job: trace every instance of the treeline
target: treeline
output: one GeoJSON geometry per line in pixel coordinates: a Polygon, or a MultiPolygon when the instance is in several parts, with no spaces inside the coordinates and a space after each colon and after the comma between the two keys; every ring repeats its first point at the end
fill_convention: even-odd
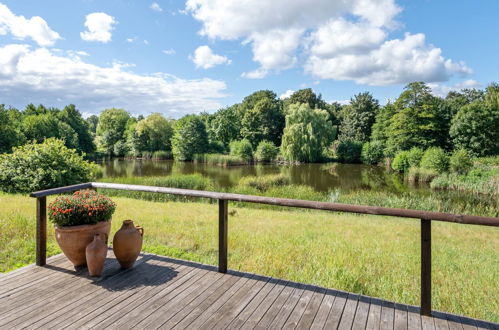
{"type": "Polygon", "coordinates": [[[439,148],[445,152],[464,150],[472,156],[486,156],[499,154],[499,84],[492,83],[485,90],[465,89],[459,92],[452,91],[444,98],[432,95],[429,87],[421,82],[409,83],[398,98],[383,106],[368,92],[358,94],[351,98],[349,104],[328,103],[310,89],[299,90],[286,99],[280,100],[275,93],[269,90],[258,91],[244,98],[241,102],[219,110],[212,114],[187,115],[177,120],[168,119],[158,113],[135,117],[123,109],[106,109],[98,116],[93,115],[85,120],[73,104],[61,110],[42,106],[29,105],[22,111],[0,105],[0,152],[10,152],[12,148],[33,141],[39,142],[51,137],[59,138],[69,147],[93,156],[144,157],[172,157],[178,160],[219,161],[237,162],[234,157],[248,162],[256,159],[266,161],[278,159],[294,162],[315,162],[333,159],[348,162],[380,163],[385,159],[393,159],[398,153],[416,148],[423,150],[439,148]]]}

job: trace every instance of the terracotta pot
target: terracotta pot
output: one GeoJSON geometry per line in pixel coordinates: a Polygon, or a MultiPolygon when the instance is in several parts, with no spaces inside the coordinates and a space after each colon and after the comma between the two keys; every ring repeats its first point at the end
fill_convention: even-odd
{"type": "Polygon", "coordinates": [[[143,228],[139,226],[134,226],[133,221],[131,220],[124,220],[121,228],[116,233],[113,239],[113,250],[116,257],[122,268],[126,269],[132,267],[135,261],[140,253],[142,247],[143,235],[143,228]]]}
{"type": "Polygon", "coordinates": [[[111,225],[111,221],[106,221],[91,225],[69,226],[59,227],[54,225],[56,239],[61,249],[67,258],[72,262],[75,267],[86,265],[86,259],[85,252],[87,245],[93,241],[95,234],[100,233],[109,235],[111,225]]]}
{"type": "Polygon", "coordinates": [[[107,234],[98,233],[94,235],[94,239],[86,248],[86,259],[88,270],[90,276],[100,276],[102,273],[107,253],[108,248],[106,243],[107,241],[107,234]]]}

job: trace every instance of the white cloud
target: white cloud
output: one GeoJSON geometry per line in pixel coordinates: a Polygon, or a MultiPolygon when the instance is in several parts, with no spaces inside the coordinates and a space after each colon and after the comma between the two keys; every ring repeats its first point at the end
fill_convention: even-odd
{"type": "Polygon", "coordinates": [[[193,56],[190,56],[190,59],[195,63],[196,67],[200,68],[207,69],[211,68],[217,65],[226,64],[230,64],[231,60],[226,57],[227,56],[218,55],[213,52],[209,46],[204,45],[198,47],[195,51],[193,56]]]}
{"type": "Polygon", "coordinates": [[[163,10],[159,5],[158,3],[154,2],[150,5],[150,9],[151,9],[158,12],[162,12],[163,10]]]}
{"type": "Polygon", "coordinates": [[[226,86],[223,81],[205,78],[187,80],[163,73],[148,75],[141,75],[128,71],[131,65],[116,63],[109,67],[103,67],[87,63],[77,56],[69,56],[43,48],[32,49],[27,45],[12,44],[0,47],[0,92],[4,97],[3,102],[17,106],[23,106],[28,102],[57,106],[73,103],[85,112],[94,113],[109,107],[122,107],[136,114],[142,113],[161,112],[173,117],[178,117],[187,113],[216,110],[221,106],[218,100],[223,97],[226,86]],[[53,103],[57,98],[61,99],[57,105],[53,103]]]}
{"type": "Polygon", "coordinates": [[[377,85],[403,84],[412,81],[419,81],[432,82],[448,80],[452,74],[468,74],[472,71],[462,63],[455,63],[448,59],[444,59],[441,54],[441,49],[430,45],[426,45],[424,33],[412,35],[407,33],[403,39],[395,39],[386,41],[378,47],[370,51],[359,53],[348,52],[332,56],[321,56],[312,52],[305,66],[305,71],[321,79],[352,80],[360,84],[377,85]]]}
{"type": "Polygon", "coordinates": [[[354,0],[350,1],[316,0],[255,0],[238,2],[218,0],[187,0],[186,11],[203,24],[199,33],[212,39],[237,40],[251,44],[253,59],[260,67],[254,71],[242,73],[243,78],[264,78],[268,73],[288,69],[303,63],[305,72],[317,78],[324,79],[352,80],[358,83],[377,85],[398,84],[418,80],[430,82],[448,80],[453,74],[468,74],[471,70],[463,63],[458,63],[443,57],[440,48],[426,44],[424,34],[406,34],[403,39],[390,39],[390,33],[403,25],[395,19],[401,11],[395,0],[354,0]]]}
{"type": "Polygon", "coordinates": [[[282,100],[290,97],[295,91],[293,90],[287,90],[287,91],[280,95],[279,98],[280,99],[282,100]]]}
{"type": "Polygon", "coordinates": [[[176,54],[176,51],[174,49],[170,48],[171,49],[162,50],[163,53],[167,55],[172,55],[176,54]]]}
{"type": "Polygon", "coordinates": [[[87,29],[88,30],[80,33],[81,38],[86,41],[93,41],[105,43],[111,41],[112,35],[113,26],[117,23],[114,17],[104,13],[100,12],[95,12],[97,13],[92,13],[86,16],[86,19],[84,24],[87,29]]]}
{"type": "Polygon", "coordinates": [[[464,89],[478,89],[483,88],[483,85],[475,80],[470,79],[448,86],[450,85],[444,85],[436,83],[431,83],[427,85],[432,89],[432,93],[437,96],[444,97],[450,92],[453,91],[460,91],[464,89]]]}
{"type": "Polygon", "coordinates": [[[26,38],[30,38],[36,42],[39,46],[52,46],[57,40],[61,38],[59,34],[51,29],[43,18],[34,15],[32,18],[28,19],[23,16],[18,16],[11,12],[9,8],[5,5],[0,3],[0,35],[7,35],[9,32],[15,39],[25,40],[26,38]]]}

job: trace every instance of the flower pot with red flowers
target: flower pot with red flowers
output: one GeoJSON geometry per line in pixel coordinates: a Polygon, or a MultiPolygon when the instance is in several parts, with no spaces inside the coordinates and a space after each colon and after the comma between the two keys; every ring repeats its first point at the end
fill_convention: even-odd
{"type": "Polygon", "coordinates": [[[111,218],[116,206],[114,202],[107,197],[92,190],[76,191],[73,195],[57,197],[49,206],[49,219],[54,225],[56,239],[61,249],[67,258],[72,262],[75,267],[86,265],[85,249],[93,241],[95,234],[103,234],[102,236],[108,237],[110,232],[111,224],[111,218]]]}

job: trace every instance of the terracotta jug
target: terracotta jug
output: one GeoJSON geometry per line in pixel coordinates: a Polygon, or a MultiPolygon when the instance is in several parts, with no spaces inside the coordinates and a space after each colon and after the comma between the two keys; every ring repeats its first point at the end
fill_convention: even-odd
{"type": "Polygon", "coordinates": [[[86,250],[86,259],[88,270],[90,276],[100,276],[102,273],[107,253],[108,248],[106,244],[107,238],[107,234],[97,233],[94,237],[93,241],[87,245],[86,250]]]}
{"type": "Polygon", "coordinates": [[[139,226],[134,226],[133,221],[131,220],[125,220],[120,230],[117,231],[114,237],[113,242],[113,247],[114,253],[116,257],[122,268],[126,269],[132,267],[135,261],[140,253],[142,247],[143,235],[143,228],[139,226]]]}

